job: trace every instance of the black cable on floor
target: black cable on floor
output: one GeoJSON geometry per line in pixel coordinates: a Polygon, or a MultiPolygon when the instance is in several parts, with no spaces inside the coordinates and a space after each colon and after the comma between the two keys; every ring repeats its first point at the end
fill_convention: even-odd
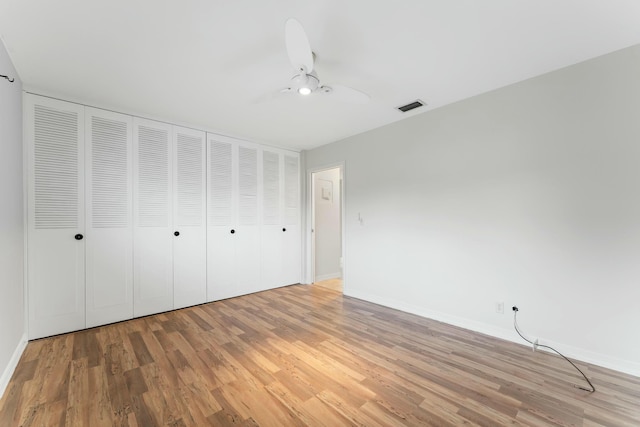
{"type": "Polygon", "coordinates": [[[518,308],[514,306],[513,308],[514,316],[514,327],[519,336],[524,340],[534,346],[534,350],[535,348],[540,347],[548,349],[554,352],[563,358],[573,366],[584,378],[591,388],[591,389],[583,388],[585,387],[575,386],[576,388],[592,393],[596,391],[595,387],[583,372],[569,359],[558,351],[551,347],[546,345],[539,344],[528,339],[520,332],[517,322],[517,316],[518,308]]]}

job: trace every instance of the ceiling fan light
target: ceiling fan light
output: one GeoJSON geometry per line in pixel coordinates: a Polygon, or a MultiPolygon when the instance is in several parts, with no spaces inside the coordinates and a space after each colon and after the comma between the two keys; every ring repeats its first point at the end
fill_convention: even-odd
{"type": "Polygon", "coordinates": [[[301,74],[295,75],[292,79],[292,87],[296,88],[297,92],[301,95],[305,96],[309,95],[316,90],[319,86],[319,81],[317,76],[314,72],[310,74],[301,74]]]}

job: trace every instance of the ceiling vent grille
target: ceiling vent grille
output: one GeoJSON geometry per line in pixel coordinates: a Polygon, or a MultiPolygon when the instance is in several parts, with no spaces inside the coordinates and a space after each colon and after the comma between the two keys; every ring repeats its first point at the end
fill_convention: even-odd
{"type": "Polygon", "coordinates": [[[426,104],[420,100],[415,100],[415,101],[399,107],[397,107],[398,110],[404,113],[423,106],[426,104]]]}

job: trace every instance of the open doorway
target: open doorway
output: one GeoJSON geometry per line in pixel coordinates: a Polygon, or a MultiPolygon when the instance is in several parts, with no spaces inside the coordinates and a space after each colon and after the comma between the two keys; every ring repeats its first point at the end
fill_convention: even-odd
{"type": "Polygon", "coordinates": [[[315,286],[319,286],[343,293],[342,214],[342,168],[337,167],[311,173],[312,195],[312,279],[315,286]]]}

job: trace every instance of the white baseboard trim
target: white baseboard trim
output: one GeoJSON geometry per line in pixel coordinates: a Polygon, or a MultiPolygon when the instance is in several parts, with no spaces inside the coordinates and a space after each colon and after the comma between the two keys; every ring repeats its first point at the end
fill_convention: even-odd
{"type": "MultiPolygon", "coordinates": [[[[543,339],[539,339],[540,343],[554,348],[561,352],[566,356],[572,359],[588,363],[613,370],[638,377],[640,377],[640,362],[629,361],[594,352],[588,350],[559,343],[541,338],[543,339]]],[[[547,351],[552,352],[543,348],[541,351],[547,351]]]]}
{"type": "MultiPolygon", "coordinates": [[[[529,343],[524,343],[514,330],[500,328],[480,322],[443,313],[429,310],[400,301],[356,290],[345,289],[345,295],[420,316],[438,321],[487,335],[530,347],[529,343]]],[[[540,338],[540,344],[548,345],[563,353],[566,357],[635,376],[640,377],[640,362],[620,359],[583,349],[547,340],[540,338]]]]}
{"type": "Polygon", "coordinates": [[[28,342],[27,335],[28,334],[24,333],[19,342],[8,364],[5,368],[0,377],[0,397],[2,397],[16,368],[24,350],[28,342]]]}
{"type": "Polygon", "coordinates": [[[315,282],[316,282],[333,279],[341,278],[342,275],[341,272],[334,272],[336,273],[332,273],[321,275],[319,275],[315,277],[315,282]]]}

